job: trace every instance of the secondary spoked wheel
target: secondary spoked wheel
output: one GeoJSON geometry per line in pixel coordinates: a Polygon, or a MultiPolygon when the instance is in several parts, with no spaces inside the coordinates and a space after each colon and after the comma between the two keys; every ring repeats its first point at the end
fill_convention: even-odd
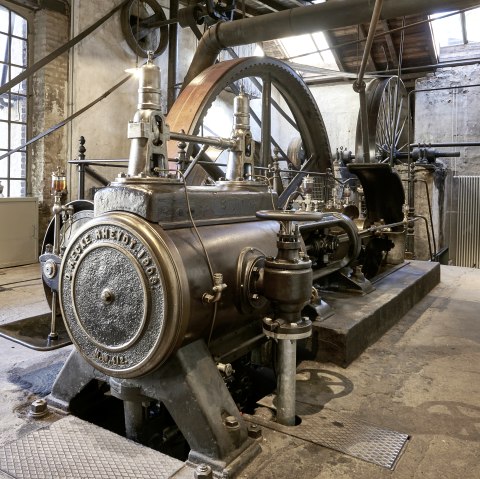
{"type": "MultiPolygon", "coordinates": [[[[408,98],[406,89],[402,81],[398,77],[394,76],[384,79],[374,79],[368,85],[366,90],[368,119],[369,141],[369,150],[370,162],[387,163],[392,165],[400,163],[406,156],[408,145],[408,125],[410,121],[408,117],[408,98]]],[[[356,158],[364,158],[360,114],[359,114],[356,133],[356,158]]]]}
{"type": "MultiPolygon", "coordinates": [[[[320,112],[312,95],[302,79],[289,67],[281,61],[266,57],[248,57],[219,63],[204,71],[185,87],[167,115],[167,121],[171,131],[177,132],[182,130],[190,134],[229,136],[232,126],[231,106],[235,95],[244,87],[251,98],[250,106],[252,135],[261,145],[259,163],[265,167],[269,164],[273,146],[279,148],[281,157],[286,160],[286,151],[291,138],[300,135],[307,160],[303,166],[305,170],[320,172],[324,172],[331,167],[330,148],[326,131],[320,112]],[[226,108],[230,105],[230,113],[226,108]]],[[[215,181],[224,175],[223,170],[212,162],[212,166],[203,164],[197,167],[189,179],[190,184],[202,184],[208,176],[215,181]]],[[[178,149],[176,141],[169,141],[168,154],[170,159],[175,158],[178,149]]],[[[225,159],[225,155],[211,155],[211,156],[225,159]]]]}
{"type": "Polygon", "coordinates": [[[122,8],[121,15],[121,27],[126,41],[130,48],[139,56],[146,58],[148,51],[152,51],[154,56],[158,56],[166,49],[168,42],[168,26],[152,27],[152,25],[159,22],[166,21],[166,16],[160,4],[155,0],[132,0],[122,8]]]}

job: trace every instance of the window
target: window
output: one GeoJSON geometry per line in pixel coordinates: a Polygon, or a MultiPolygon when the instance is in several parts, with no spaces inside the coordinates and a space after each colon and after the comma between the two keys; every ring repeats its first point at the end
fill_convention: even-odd
{"type": "Polygon", "coordinates": [[[476,8],[450,16],[445,13],[431,15],[430,18],[435,20],[431,24],[437,52],[440,52],[440,48],[467,44],[474,42],[480,42],[480,32],[478,26],[480,23],[480,8],[476,8]],[[445,18],[438,18],[445,16],[445,18]]]}
{"type": "MultiPolygon", "coordinates": [[[[3,85],[26,69],[28,47],[27,40],[27,20],[12,10],[0,5],[0,84],[3,85]]],[[[27,82],[23,81],[14,87],[8,92],[0,96],[0,156],[11,150],[20,146],[26,142],[27,136],[27,82]]],[[[0,160],[0,181],[4,187],[3,196],[26,196],[27,149],[23,149],[0,160]]]]}
{"type": "Polygon", "coordinates": [[[287,57],[293,61],[298,61],[303,64],[338,71],[339,69],[323,32],[317,32],[312,34],[308,34],[280,39],[279,41],[287,55],[287,57]]]}

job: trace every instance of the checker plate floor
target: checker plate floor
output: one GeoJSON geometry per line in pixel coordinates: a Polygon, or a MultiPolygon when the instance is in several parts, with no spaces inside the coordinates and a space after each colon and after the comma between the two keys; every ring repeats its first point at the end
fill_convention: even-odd
{"type": "Polygon", "coordinates": [[[19,479],[89,479],[93,478],[100,479],[120,478],[125,479],[158,479],[169,478],[182,467],[184,463],[158,452],[128,440],[118,435],[72,416],[68,416],[47,427],[26,435],[0,448],[0,477],[11,477],[19,479]]]}
{"type": "Polygon", "coordinates": [[[246,416],[247,420],[303,440],[326,447],[386,468],[392,469],[406,444],[409,435],[373,425],[366,422],[338,412],[329,410],[324,408],[320,411],[314,407],[297,401],[296,410],[302,421],[300,425],[290,427],[281,425],[258,416],[246,416]]]}

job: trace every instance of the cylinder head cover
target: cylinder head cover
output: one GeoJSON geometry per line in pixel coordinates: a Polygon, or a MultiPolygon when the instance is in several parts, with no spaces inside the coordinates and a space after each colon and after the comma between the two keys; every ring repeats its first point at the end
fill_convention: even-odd
{"type": "Polygon", "coordinates": [[[95,218],[82,228],[70,242],[65,252],[61,268],[59,290],[61,308],[70,337],[85,359],[96,368],[111,376],[125,378],[141,376],[155,369],[166,360],[182,340],[185,327],[182,316],[188,296],[180,294],[186,279],[181,260],[175,257],[176,250],[165,235],[134,215],[126,213],[110,213],[95,218]]]}

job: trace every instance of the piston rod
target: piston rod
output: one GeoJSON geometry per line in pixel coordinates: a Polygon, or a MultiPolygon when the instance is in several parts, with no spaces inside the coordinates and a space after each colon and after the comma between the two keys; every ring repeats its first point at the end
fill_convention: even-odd
{"type": "Polygon", "coordinates": [[[236,144],[235,140],[221,138],[209,137],[203,137],[181,133],[174,132],[170,132],[169,137],[173,140],[177,140],[181,141],[198,143],[206,145],[214,146],[218,148],[224,149],[233,148],[236,144]]]}

